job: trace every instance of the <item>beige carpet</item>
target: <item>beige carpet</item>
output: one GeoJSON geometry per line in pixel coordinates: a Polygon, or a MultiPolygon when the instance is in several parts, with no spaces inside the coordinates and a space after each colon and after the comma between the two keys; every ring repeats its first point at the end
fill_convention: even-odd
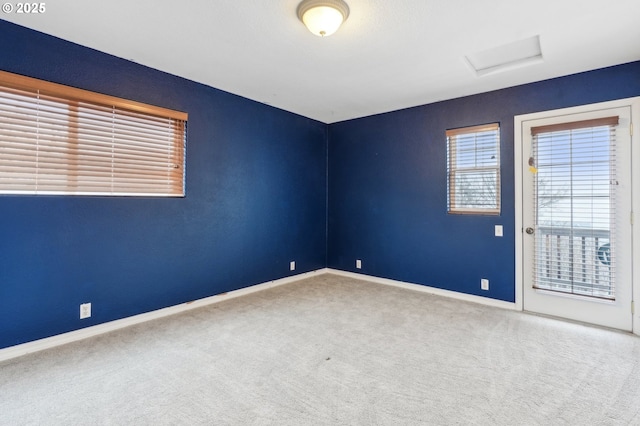
{"type": "Polygon", "coordinates": [[[331,275],[324,275],[6,362],[0,364],[0,424],[15,425],[160,425],[411,425],[415,424],[514,425],[617,425],[640,424],[640,339],[631,335],[438,297],[331,275]]]}

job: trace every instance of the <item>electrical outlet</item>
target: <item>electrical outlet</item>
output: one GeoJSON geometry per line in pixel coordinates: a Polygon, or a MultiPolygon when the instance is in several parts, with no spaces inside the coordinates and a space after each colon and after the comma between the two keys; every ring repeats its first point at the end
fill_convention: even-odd
{"type": "Polygon", "coordinates": [[[295,262],[296,261],[291,261],[290,264],[290,270],[293,271],[294,271],[296,267],[295,262]]]}
{"type": "Polygon", "coordinates": [[[362,263],[360,259],[357,259],[356,262],[356,267],[357,269],[361,269],[362,267],[362,263]]]}
{"type": "Polygon", "coordinates": [[[481,279],[481,290],[489,291],[489,280],[487,279],[481,279]]]}
{"type": "Polygon", "coordinates": [[[83,319],[91,317],[91,303],[85,303],[80,305],[80,319],[83,319]]]}

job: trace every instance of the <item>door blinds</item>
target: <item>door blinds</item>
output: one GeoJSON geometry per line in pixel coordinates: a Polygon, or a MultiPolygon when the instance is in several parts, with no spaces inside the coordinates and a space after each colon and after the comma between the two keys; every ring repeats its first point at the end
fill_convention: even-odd
{"type": "Polygon", "coordinates": [[[0,194],[36,194],[184,196],[184,157],[187,114],[59,85],[0,71],[0,194]]]}
{"type": "Polygon", "coordinates": [[[615,299],[615,237],[616,159],[615,129],[618,122],[618,116],[600,119],[537,127],[532,128],[532,156],[529,162],[534,173],[535,239],[534,262],[534,288],[607,299],[615,299]]]}

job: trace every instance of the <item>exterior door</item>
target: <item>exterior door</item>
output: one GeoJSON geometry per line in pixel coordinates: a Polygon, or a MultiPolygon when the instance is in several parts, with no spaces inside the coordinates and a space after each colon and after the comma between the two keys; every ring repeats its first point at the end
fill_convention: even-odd
{"type": "Polygon", "coordinates": [[[607,103],[584,108],[554,111],[519,117],[521,136],[522,228],[522,301],[524,310],[628,331],[632,330],[632,293],[631,138],[630,134],[631,106],[617,107],[607,103]]]}

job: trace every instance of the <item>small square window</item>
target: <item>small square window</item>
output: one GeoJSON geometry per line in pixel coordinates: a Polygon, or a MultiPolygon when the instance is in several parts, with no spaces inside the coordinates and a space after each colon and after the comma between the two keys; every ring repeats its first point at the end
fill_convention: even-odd
{"type": "Polygon", "coordinates": [[[493,124],[448,130],[446,134],[448,147],[447,153],[448,195],[448,212],[460,214],[500,214],[500,131],[499,124],[493,124]]]}

